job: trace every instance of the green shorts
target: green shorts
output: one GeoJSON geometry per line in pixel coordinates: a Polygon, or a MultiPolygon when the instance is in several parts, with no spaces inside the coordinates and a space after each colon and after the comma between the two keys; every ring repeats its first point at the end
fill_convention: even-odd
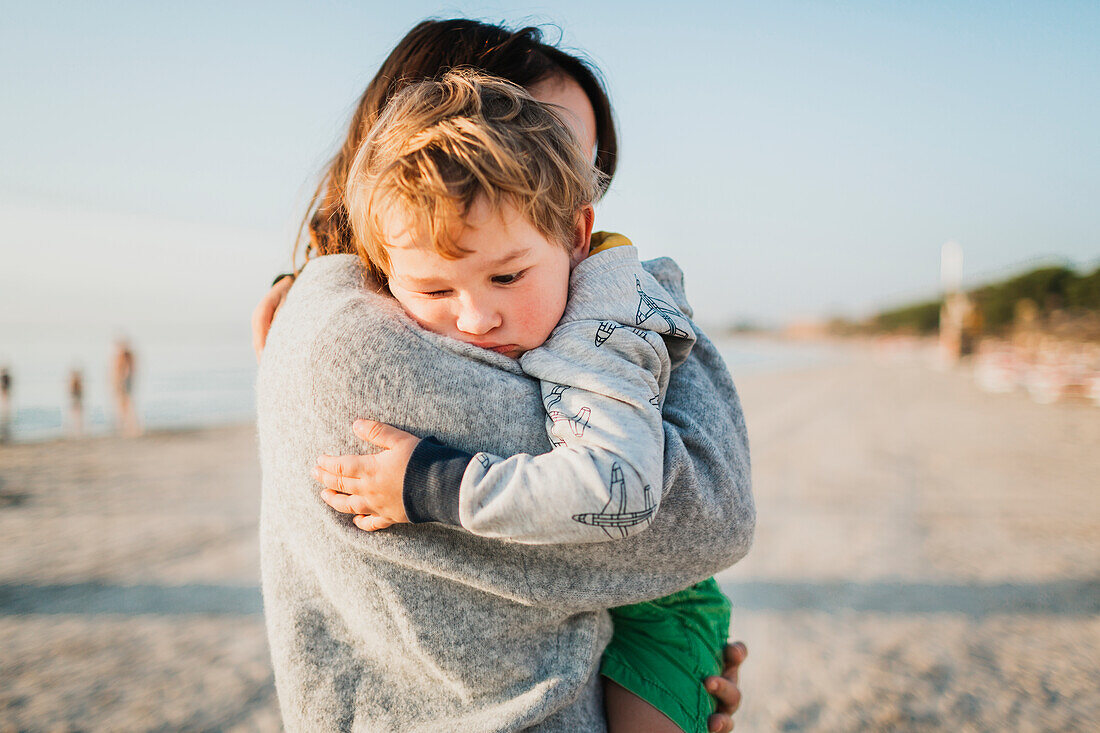
{"type": "Polygon", "coordinates": [[[721,674],[723,649],[729,632],[731,604],[712,577],[683,591],[653,601],[610,609],[614,627],[613,636],[603,656],[600,673],[655,707],[688,733],[705,732],[707,717],[715,711],[715,701],[705,690],[704,677],[721,674]]]}

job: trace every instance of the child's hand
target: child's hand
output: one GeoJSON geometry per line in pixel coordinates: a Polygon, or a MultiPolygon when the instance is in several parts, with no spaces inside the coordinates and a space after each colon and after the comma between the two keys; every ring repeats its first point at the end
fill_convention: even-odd
{"type": "Polygon", "coordinates": [[[327,487],[322,493],[323,500],[337,511],[356,515],[353,520],[359,528],[369,531],[386,528],[393,524],[408,522],[403,503],[403,483],[406,466],[419,440],[416,436],[391,426],[371,420],[361,419],[354,423],[353,430],[361,439],[383,449],[380,453],[372,455],[320,456],[313,471],[313,477],[327,487]]]}

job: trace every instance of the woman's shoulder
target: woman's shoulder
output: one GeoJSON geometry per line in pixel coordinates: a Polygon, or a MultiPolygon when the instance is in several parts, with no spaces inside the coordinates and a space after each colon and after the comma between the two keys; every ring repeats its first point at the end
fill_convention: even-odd
{"type": "Polygon", "coordinates": [[[407,325],[403,312],[399,306],[388,294],[385,287],[372,278],[356,255],[334,254],[312,258],[297,277],[274,322],[294,323],[300,328],[315,330],[326,327],[341,327],[331,322],[356,317],[352,310],[371,311],[371,320],[384,324],[390,322],[403,327],[407,325]]]}
{"type": "Polygon", "coordinates": [[[349,367],[356,347],[359,357],[384,348],[388,342],[407,340],[411,324],[393,300],[383,295],[377,285],[373,286],[358,258],[353,255],[327,255],[311,259],[298,276],[273,321],[261,361],[261,377],[267,372],[299,371],[313,367],[318,352],[349,351],[343,359],[334,359],[333,369],[349,367]]]}
{"type": "Polygon", "coordinates": [[[291,293],[298,293],[345,288],[358,291],[380,290],[381,286],[374,283],[357,256],[350,254],[333,254],[310,258],[296,278],[291,293]]]}

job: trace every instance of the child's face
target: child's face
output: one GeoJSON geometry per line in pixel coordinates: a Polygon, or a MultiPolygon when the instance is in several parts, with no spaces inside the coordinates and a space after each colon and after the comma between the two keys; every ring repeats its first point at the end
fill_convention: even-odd
{"type": "Polygon", "coordinates": [[[470,253],[454,260],[443,257],[428,243],[417,242],[401,213],[393,213],[383,222],[389,260],[388,282],[391,293],[418,324],[427,330],[516,358],[529,350],[543,344],[562,316],[567,302],[569,277],[573,266],[587,254],[591,221],[590,214],[582,215],[572,254],[540,233],[509,204],[496,211],[481,199],[472,207],[456,245],[470,253]]]}

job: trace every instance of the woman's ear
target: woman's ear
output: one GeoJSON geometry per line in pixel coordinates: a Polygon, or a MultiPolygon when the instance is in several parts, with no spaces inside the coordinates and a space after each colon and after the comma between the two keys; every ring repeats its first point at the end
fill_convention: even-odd
{"type": "Polygon", "coordinates": [[[590,204],[585,204],[578,213],[573,232],[571,262],[574,267],[588,257],[591,244],[591,236],[594,224],[594,207],[590,204]]]}

